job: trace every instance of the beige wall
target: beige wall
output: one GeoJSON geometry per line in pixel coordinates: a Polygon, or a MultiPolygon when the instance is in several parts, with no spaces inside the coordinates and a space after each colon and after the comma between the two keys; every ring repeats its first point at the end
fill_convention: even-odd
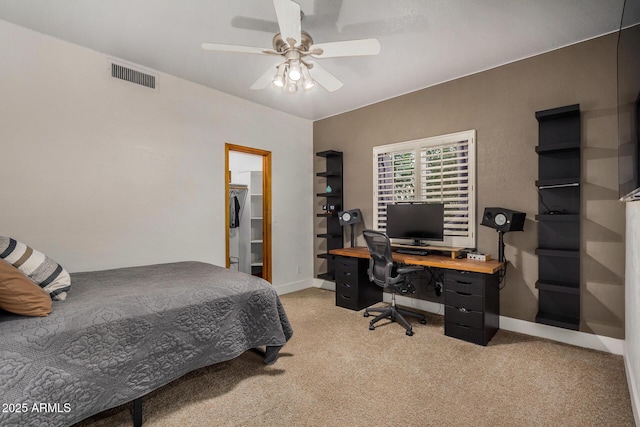
{"type": "MultiPolygon", "coordinates": [[[[408,94],[314,123],[314,152],[331,149],[344,152],[344,208],[362,208],[366,226],[372,226],[372,147],[397,142],[473,129],[477,130],[477,171],[478,216],[486,206],[497,206],[527,212],[525,231],[505,234],[506,256],[510,263],[505,287],[501,292],[501,315],[533,322],[537,311],[537,290],[535,286],[538,264],[536,255],[538,198],[534,182],[537,178],[537,157],[534,150],[538,136],[535,111],[579,103],[582,112],[582,226],[581,331],[617,338],[624,338],[624,207],[617,199],[617,149],[615,35],[599,38],[408,94]]],[[[479,225],[477,243],[478,250],[497,256],[497,236],[494,230],[479,225]]],[[[316,178],[314,192],[322,192],[323,179],[316,178]]],[[[315,171],[323,171],[324,165],[319,157],[315,163],[315,171]]],[[[316,239],[315,250],[322,251],[322,239],[316,239]]],[[[315,200],[314,210],[320,212],[322,200],[315,200]]],[[[316,260],[316,271],[322,270],[322,260],[316,260]]],[[[315,228],[323,225],[322,219],[316,219],[315,228]]],[[[364,245],[359,225],[359,244],[364,245]]]]}

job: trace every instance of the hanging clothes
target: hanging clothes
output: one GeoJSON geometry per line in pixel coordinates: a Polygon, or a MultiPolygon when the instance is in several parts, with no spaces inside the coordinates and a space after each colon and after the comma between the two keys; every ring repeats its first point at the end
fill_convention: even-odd
{"type": "Polygon", "coordinates": [[[239,227],[240,223],[240,203],[238,199],[237,195],[234,195],[231,200],[230,207],[230,228],[235,228],[239,227]]]}

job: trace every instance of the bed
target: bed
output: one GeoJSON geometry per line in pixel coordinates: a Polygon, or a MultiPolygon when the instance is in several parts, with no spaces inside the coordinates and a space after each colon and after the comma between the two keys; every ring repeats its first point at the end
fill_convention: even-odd
{"type": "Polygon", "coordinates": [[[201,262],[179,262],[175,263],[71,274],[71,289],[65,301],[53,301],[53,311],[48,317],[26,317],[3,312],[0,318],[0,426],[63,426],[72,424],[107,409],[132,401],[140,402],[142,396],[195,369],[234,358],[250,349],[264,349],[266,364],[274,363],[280,349],[294,333],[277,294],[268,282],[256,277],[201,262]]]}

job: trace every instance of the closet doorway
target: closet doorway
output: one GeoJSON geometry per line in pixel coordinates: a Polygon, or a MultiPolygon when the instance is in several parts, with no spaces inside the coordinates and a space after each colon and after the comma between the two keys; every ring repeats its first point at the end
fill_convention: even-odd
{"type": "Polygon", "coordinates": [[[227,196],[225,200],[226,232],[226,267],[261,277],[270,282],[272,278],[271,245],[271,152],[254,148],[226,143],[225,148],[225,187],[227,196]]]}

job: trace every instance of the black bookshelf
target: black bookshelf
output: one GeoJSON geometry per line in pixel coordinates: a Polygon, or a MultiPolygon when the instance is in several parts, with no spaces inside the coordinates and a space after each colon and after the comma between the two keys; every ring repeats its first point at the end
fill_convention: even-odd
{"type": "Polygon", "coordinates": [[[539,263],[536,287],[539,292],[539,309],[535,322],[578,331],[580,322],[580,229],[581,189],[580,185],[581,163],[581,121],[579,104],[567,106],[536,112],[535,116],[539,124],[539,144],[536,148],[539,162],[537,186],[539,195],[538,213],[538,247],[536,251],[539,263]]]}
{"type": "Polygon", "coordinates": [[[325,179],[325,187],[332,187],[330,192],[325,191],[316,194],[316,197],[323,199],[321,205],[328,207],[315,215],[323,219],[325,231],[315,235],[319,238],[325,239],[326,244],[324,246],[327,252],[320,252],[315,255],[325,261],[326,267],[326,271],[318,274],[317,277],[323,279],[331,281],[335,281],[335,263],[334,256],[330,255],[329,251],[333,249],[342,248],[344,243],[343,227],[339,224],[338,213],[343,207],[343,161],[342,152],[331,150],[316,153],[316,156],[325,158],[326,167],[325,171],[316,173],[316,176],[325,179]]]}

